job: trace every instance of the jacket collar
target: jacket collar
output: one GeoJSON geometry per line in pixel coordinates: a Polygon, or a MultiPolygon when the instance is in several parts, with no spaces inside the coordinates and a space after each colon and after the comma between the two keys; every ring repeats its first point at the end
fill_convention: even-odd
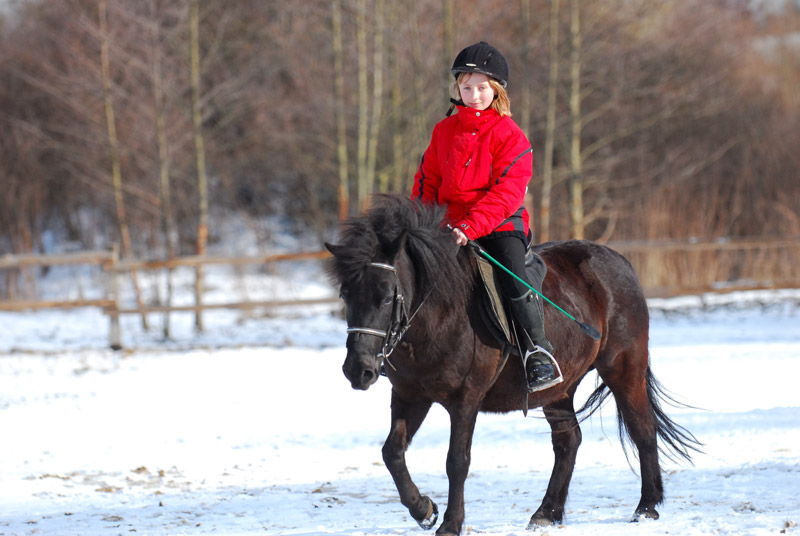
{"type": "Polygon", "coordinates": [[[499,117],[498,112],[491,108],[482,111],[478,111],[462,105],[457,105],[458,112],[457,116],[459,121],[464,127],[471,128],[477,128],[491,121],[496,121],[499,117]]]}

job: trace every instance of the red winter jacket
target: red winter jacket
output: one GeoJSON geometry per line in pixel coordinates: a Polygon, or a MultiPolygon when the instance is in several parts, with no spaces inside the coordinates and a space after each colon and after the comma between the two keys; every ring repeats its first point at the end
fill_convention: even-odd
{"type": "Polygon", "coordinates": [[[529,216],[523,205],[523,200],[532,172],[532,148],[525,135],[509,116],[501,117],[493,108],[481,111],[459,106],[458,113],[437,123],[433,130],[431,142],[423,157],[415,179],[411,198],[447,206],[447,219],[473,240],[494,232],[520,231],[527,236],[529,231],[529,216]]]}

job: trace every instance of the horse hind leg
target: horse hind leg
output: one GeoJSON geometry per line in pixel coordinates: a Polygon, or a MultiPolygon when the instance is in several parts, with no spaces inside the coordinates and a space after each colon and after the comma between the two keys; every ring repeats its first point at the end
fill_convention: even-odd
{"type": "Polygon", "coordinates": [[[651,374],[647,360],[647,351],[642,352],[619,353],[613,361],[614,365],[613,370],[598,366],[597,371],[614,396],[617,408],[619,433],[624,450],[627,439],[636,447],[640,464],[641,488],[641,499],[634,513],[633,522],[642,518],[659,519],[659,514],[655,507],[663,501],[663,484],[658,455],[658,435],[659,425],[655,409],[651,403],[652,391],[650,382],[651,374]]]}
{"type": "Polygon", "coordinates": [[[569,396],[543,408],[545,416],[551,427],[551,436],[555,459],[553,468],[545,495],[540,506],[531,518],[528,526],[529,530],[541,527],[554,525],[563,521],[564,509],[570,483],[573,473],[578,449],[582,440],[582,434],[576,416],[573,403],[574,388],[569,396]]]}

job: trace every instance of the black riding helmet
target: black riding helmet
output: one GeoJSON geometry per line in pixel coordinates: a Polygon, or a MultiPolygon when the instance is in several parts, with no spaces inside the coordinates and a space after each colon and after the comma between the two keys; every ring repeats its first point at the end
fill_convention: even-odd
{"type": "Polygon", "coordinates": [[[509,72],[507,63],[503,55],[495,48],[484,41],[482,41],[463,49],[455,59],[450,73],[457,78],[459,73],[481,73],[491,77],[498,81],[505,88],[507,84],[509,72]]]}

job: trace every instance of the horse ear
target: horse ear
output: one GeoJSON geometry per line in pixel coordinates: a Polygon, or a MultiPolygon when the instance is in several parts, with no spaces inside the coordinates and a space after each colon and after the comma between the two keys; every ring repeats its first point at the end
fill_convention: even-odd
{"type": "Polygon", "coordinates": [[[324,245],[326,248],[332,255],[337,256],[337,252],[341,252],[344,248],[344,246],[333,244],[326,242],[325,241],[324,245]]]}
{"type": "Polygon", "coordinates": [[[393,259],[396,258],[399,253],[405,249],[408,237],[408,233],[405,231],[393,241],[389,247],[389,257],[393,259]]]}

